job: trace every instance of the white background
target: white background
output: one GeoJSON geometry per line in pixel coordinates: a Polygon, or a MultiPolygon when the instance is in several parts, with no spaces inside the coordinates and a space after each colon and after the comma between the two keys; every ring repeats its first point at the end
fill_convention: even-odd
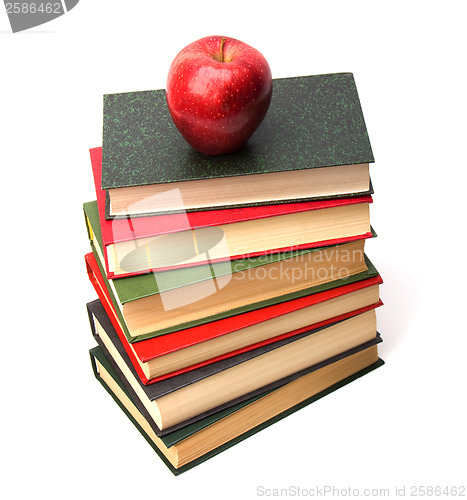
{"type": "Polygon", "coordinates": [[[2,220],[2,334],[1,489],[9,490],[5,498],[208,498],[255,498],[276,488],[290,492],[324,486],[340,488],[389,488],[394,496],[396,487],[425,486],[466,486],[466,330],[465,196],[467,191],[465,25],[461,1],[351,2],[196,1],[184,2],[81,0],[77,7],[59,19],[24,33],[11,34],[6,13],[0,12],[0,148],[2,220]],[[163,88],[169,64],[178,51],[193,40],[212,33],[236,37],[259,49],[267,57],[275,77],[350,71],[354,73],[376,161],[371,170],[375,191],[371,222],[380,236],[368,244],[368,253],[385,280],[381,293],[385,304],[378,312],[378,327],[385,340],[380,352],[387,365],[175,479],[94,379],[87,352],[93,346],[84,303],[97,298],[85,274],[84,255],[89,249],[82,213],[82,203],[94,199],[88,148],[101,145],[102,97],[104,93],[163,88]]]}

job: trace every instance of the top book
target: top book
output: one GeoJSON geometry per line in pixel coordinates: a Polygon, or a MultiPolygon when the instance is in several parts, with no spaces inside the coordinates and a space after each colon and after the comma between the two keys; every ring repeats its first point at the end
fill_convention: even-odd
{"type": "Polygon", "coordinates": [[[213,156],[198,153],[184,140],[174,125],[169,113],[164,90],[108,94],[104,98],[102,187],[109,193],[108,216],[199,210],[275,203],[366,193],[370,190],[369,165],[374,159],[353,75],[349,73],[332,74],[276,79],[273,82],[273,93],[270,108],[264,120],[245,147],[233,154],[213,156]],[[173,189],[180,189],[179,194],[166,196],[173,189]]]}

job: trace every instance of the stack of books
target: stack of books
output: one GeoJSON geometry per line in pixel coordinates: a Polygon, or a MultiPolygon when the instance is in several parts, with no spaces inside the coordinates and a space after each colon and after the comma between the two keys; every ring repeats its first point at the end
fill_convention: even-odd
{"type": "Polygon", "coordinates": [[[383,281],[365,253],[365,241],[375,236],[370,224],[369,209],[373,196],[368,166],[374,159],[352,73],[274,79],[271,105],[266,118],[245,147],[234,155],[206,156],[193,150],[182,138],[170,119],[163,90],[114,94],[104,96],[103,146],[90,150],[97,200],[83,205],[92,251],[85,258],[89,277],[99,298],[87,305],[92,331],[98,345],[90,351],[94,374],[174,474],[180,473],[383,364],[378,355],[379,334],[376,328],[376,310],[381,304],[379,286],[383,281]]]}

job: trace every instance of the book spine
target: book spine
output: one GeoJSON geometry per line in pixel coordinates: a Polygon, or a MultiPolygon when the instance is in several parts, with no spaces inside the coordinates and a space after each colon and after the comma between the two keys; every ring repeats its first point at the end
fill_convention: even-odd
{"type": "MultiPolygon", "coordinates": [[[[137,373],[143,384],[147,384],[149,380],[144,373],[129,345],[127,348],[127,341],[117,317],[104,292],[101,288],[95,275],[87,259],[85,258],[88,277],[96,292],[102,305],[117,333],[137,373]]],[[[91,326],[94,335],[96,334],[92,315],[89,311],[91,326]]]]}

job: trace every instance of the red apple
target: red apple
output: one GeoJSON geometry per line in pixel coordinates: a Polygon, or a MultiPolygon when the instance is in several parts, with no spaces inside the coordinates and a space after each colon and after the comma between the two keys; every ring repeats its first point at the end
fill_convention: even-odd
{"type": "Polygon", "coordinates": [[[188,143],[202,153],[213,155],[229,153],[237,150],[245,144],[264,118],[269,107],[272,91],[272,80],[270,67],[262,54],[254,48],[236,39],[220,36],[209,36],[193,42],[180,51],[171,64],[168,76],[166,92],[169,111],[176,126],[188,143]]]}

